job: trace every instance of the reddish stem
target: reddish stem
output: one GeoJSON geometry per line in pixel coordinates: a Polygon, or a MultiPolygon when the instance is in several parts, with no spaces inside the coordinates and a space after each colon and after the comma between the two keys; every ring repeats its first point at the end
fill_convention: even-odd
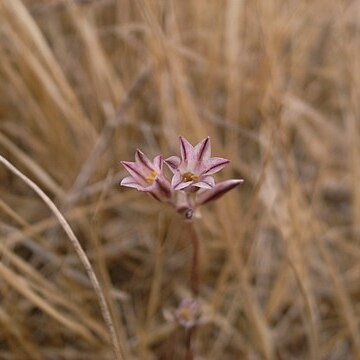
{"type": "Polygon", "coordinates": [[[200,282],[199,277],[199,240],[197,234],[197,233],[192,222],[189,223],[189,227],[190,239],[192,244],[193,250],[191,265],[190,282],[191,289],[194,296],[195,297],[197,297],[199,293],[199,287],[200,282]]]}
{"type": "Polygon", "coordinates": [[[185,360],[194,360],[194,355],[192,347],[192,342],[194,333],[194,329],[188,329],[186,332],[186,349],[185,360]]]}
{"type": "MultiPolygon", "coordinates": [[[[194,297],[196,298],[199,294],[200,283],[199,268],[199,245],[200,245],[198,236],[195,228],[193,223],[189,222],[188,228],[191,242],[192,246],[192,254],[190,278],[190,286],[194,297]]],[[[193,346],[192,345],[195,338],[195,332],[196,330],[194,326],[186,331],[186,351],[185,360],[193,360],[194,358],[193,346]]]]}

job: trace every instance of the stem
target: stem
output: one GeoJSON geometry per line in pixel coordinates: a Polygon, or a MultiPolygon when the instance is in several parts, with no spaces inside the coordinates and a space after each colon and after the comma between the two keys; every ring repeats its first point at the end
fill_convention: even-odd
{"type": "MultiPolygon", "coordinates": [[[[193,222],[188,223],[189,234],[193,250],[192,255],[190,275],[190,285],[194,298],[198,297],[200,288],[199,262],[199,248],[200,242],[195,228],[193,222]]],[[[186,349],[185,360],[194,360],[194,354],[193,350],[192,345],[195,339],[196,327],[194,326],[193,328],[187,329],[186,334],[186,349]]]]}
{"type": "Polygon", "coordinates": [[[192,360],[194,359],[194,355],[192,347],[192,343],[193,339],[194,329],[188,329],[186,332],[186,349],[185,360],[192,360]]]}
{"type": "Polygon", "coordinates": [[[199,269],[199,239],[195,228],[192,222],[189,223],[189,227],[190,239],[192,244],[193,250],[191,266],[190,280],[190,284],[193,295],[196,297],[199,295],[200,282],[199,269]]]}

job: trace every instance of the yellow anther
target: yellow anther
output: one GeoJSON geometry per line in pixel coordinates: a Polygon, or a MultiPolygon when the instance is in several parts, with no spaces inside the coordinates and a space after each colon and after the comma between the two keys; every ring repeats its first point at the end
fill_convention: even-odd
{"type": "Polygon", "coordinates": [[[190,172],[186,172],[188,173],[184,173],[182,176],[183,181],[186,182],[191,181],[195,181],[199,179],[200,178],[196,175],[190,172]]]}
{"type": "Polygon", "coordinates": [[[187,321],[189,321],[193,320],[194,314],[192,309],[188,307],[183,307],[179,312],[179,317],[187,321]]]}
{"type": "Polygon", "coordinates": [[[158,175],[159,174],[155,171],[152,171],[146,178],[147,181],[151,182],[151,183],[155,181],[155,180],[158,175]]]}

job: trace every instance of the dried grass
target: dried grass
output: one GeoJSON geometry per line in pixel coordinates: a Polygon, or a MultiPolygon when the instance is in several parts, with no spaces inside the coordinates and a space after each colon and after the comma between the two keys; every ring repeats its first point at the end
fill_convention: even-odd
{"type": "MultiPolygon", "coordinates": [[[[360,359],[359,317],[360,285],[360,195],[359,96],[360,90],[359,1],[316,0],[309,2],[282,0],[172,1],[158,0],[0,0],[0,154],[42,189],[66,218],[85,252],[100,282],[105,302],[111,311],[116,337],[124,359],[182,359],[184,355],[183,332],[163,317],[164,310],[173,308],[187,292],[191,249],[187,233],[177,216],[142,194],[117,186],[124,173],[118,161],[131,159],[137,146],[151,155],[177,153],[177,137],[180,133],[195,142],[210,134],[215,153],[233,160],[224,177],[244,177],[245,185],[203,210],[202,219],[196,225],[201,238],[202,303],[211,321],[198,330],[196,349],[203,359],[360,359]]],[[[113,359],[113,347],[95,292],[79,258],[42,201],[9,170],[1,166],[0,209],[0,359],[113,359]]]]}

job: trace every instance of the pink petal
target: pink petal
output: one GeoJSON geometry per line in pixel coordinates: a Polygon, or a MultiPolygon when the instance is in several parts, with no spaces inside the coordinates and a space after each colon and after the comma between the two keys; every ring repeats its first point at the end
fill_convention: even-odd
{"type": "Polygon", "coordinates": [[[207,189],[211,189],[215,186],[215,182],[213,177],[211,176],[207,176],[203,178],[198,182],[193,185],[194,186],[201,188],[207,189]]]}
{"type": "Polygon", "coordinates": [[[174,189],[175,190],[181,190],[185,188],[190,186],[190,185],[194,183],[193,181],[189,181],[187,182],[182,182],[175,186],[174,189]]]}
{"type": "Polygon", "coordinates": [[[141,164],[144,168],[144,170],[150,171],[150,172],[154,170],[154,167],[150,160],[148,158],[141,150],[137,149],[135,156],[135,162],[141,164]]]}
{"type": "Polygon", "coordinates": [[[195,146],[194,150],[196,154],[196,158],[197,162],[201,163],[202,162],[209,159],[211,155],[211,150],[210,139],[211,138],[207,137],[195,146]]]}
{"type": "Polygon", "coordinates": [[[146,174],[143,173],[143,166],[135,163],[136,162],[122,161],[120,162],[135,180],[137,182],[140,184],[146,184],[146,174]]]}
{"type": "Polygon", "coordinates": [[[156,156],[153,160],[153,165],[156,171],[158,171],[160,173],[162,170],[163,163],[163,159],[162,155],[160,155],[156,156]]]}
{"type": "Polygon", "coordinates": [[[194,157],[194,149],[193,147],[184,137],[180,136],[180,145],[181,157],[183,161],[188,161],[189,159],[194,157]]]}
{"type": "Polygon", "coordinates": [[[170,170],[173,170],[178,168],[181,162],[181,159],[179,157],[175,156],[171,156],[165,160],[165,163],[169,166],[170,170]]]}
{"type": "Polygon", "coordinates": [[[171,187],[174,188],[180,184],[181,182],[182,184],[182,176],[180,172],[179,171],[175,171],[171,181],[171,187]]]}
{"type": "Polygon", "coordinates": [[[155,182],[154,189],[155,189],[157,193],[163,197],[170,198],[172,194],[170,183],[165,178],[161,177],[157,177],[155,180],[155,182]]]}
{"type": "Polygon", "coordinates": [[[209,202],[213,201],[224,195],[224,194],[232,189],[244,181],[245,180],[239,179],[230,179],[216,184],[215,187],[210,190],[203,191],[198,197],[197,202],[198,205],[202,205],[209,202]]]}
{"type": "Polygon", "coordinates": [[[223,169],[230,161],[227,159],[216,157],[207,159],[205,167],[203,169],[202,175],[210,175],[215,173],[223,169]]]}
{"type": "Polygon", "coordinates": [[[125,177],[121,182],[120,185],[127,187],[134,188],[138,190],[142,189],[143,187],[139,184],[136,181],[132,176],[127,176],[129,177],[125,177]]]}

